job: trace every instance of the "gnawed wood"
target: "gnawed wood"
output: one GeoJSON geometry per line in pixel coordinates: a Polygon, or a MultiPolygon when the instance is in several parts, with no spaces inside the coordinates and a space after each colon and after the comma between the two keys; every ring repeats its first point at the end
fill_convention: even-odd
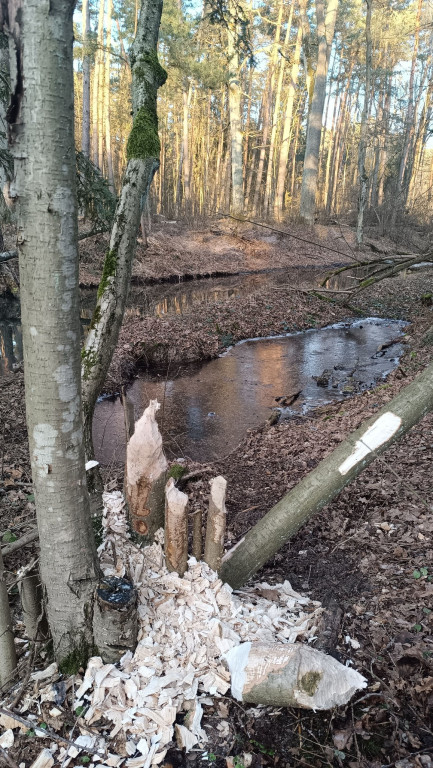
{"type": "Polygon", "coordinates": [[[306,645],[298,644],[276,644],[247,642],[237,646],[226,653],[224,657],[230,670],[232,695],[239,701],[251,703],[278,706],[292,706],[316,710],[328,709],[346,704],[357,690],[365,688],[368,682],[355,670],[340,663],[335,659],[306,645]]]}
{"type": "Polygon", "coordinates": [[[137,593],[130,581],[113,576],[105,578],[101,581],[96,591],[96,596],[93,621],[94,633],[94,641],[104,662],[113,664],[119,661],[126,651],[134,649],[136,644],[138,627],[137,604],[137,593]]]}
{"type": "Polygon", "coordinates": [[[204,560],[213,570],[217,571],[221,564],[224,546],[224,540],[226,525],[226,515],[225,500],[227,481],[222,476],[218,476],[211,481],[211,489],[210,494],[205,543],[204,560]]]}
{"type": "Polygon", "coordinates": [[[156,420],[156,413],[160,406],[157,400],[152,400],[140,419],[135,423],[135,430],[127,445],[127,456],[125,486],[125,494],[129,509],[131,524],[133,531],[141,536],[146,543],[151,543],[156,531],[163,526],[165,501],[164,494],[167,462],[163,452],[161,435],[156,420]]]}
{"type": "Polygon", "coordinates": [[[170,478],[166,485],[165,494],[166,498],[165,511],[165,546],[166,564],[169,571],[176,572],[182,577],[186,571],[188,556],[188,514],[187,510],[188,500],[188,496],[177,489],[173,478],[170,478]]]}
{"type": "Polygon", "coordinates": [[[198,562],[202,559],[203,549],[202,522],[203,524],[202,515],[202,511],[203,510],[199,509],[193,513],[192,518],[192,554],[198,562]]]}

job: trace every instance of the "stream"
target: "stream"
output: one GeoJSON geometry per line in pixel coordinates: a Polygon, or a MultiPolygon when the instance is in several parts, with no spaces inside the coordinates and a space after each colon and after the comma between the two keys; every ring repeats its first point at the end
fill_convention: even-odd
{"type": "MultiPolygon", "coordinates": [[[[403,334],[405,322],[368,318],[351,323],[340,323],[330,327],[263,339],[251,339],[239,343],[215,360],[183,369],[177,377],[140,375],[126,393],[134,407],[135,419],[139,418],[150,399],[158,399],[162,405],[159,420],[169,458],[188,457],[194,460],[207,461],[229,454],[250,429],[259,426],[277,409],[283,419],[336,400],[340,400],[377,384],[397,365],[403,349],[399,339],[403,334]],[[299,392],[296,401],[289,406],[291,396],[299,392]]],[[[250,294],[265,285],[274,285],[318,282],[324,271],[296,268],[288,270],[151,286],[131,291],[129,306],[139,315],[184,314],[194,307],[250,294]]],[[[104,465],[125,460],[125,434],[123,410],[119,398],[100,398],[95,411],[94,438],[96,457],[104,465]]],[[[22,359],[22,338],[18,300],[8,302],[0,301],[0,376],[13,371],[22,359]]],[[[83,336],[91,319],[96,295],[94,291],[83,291],[81,312],[83,336]]]]}

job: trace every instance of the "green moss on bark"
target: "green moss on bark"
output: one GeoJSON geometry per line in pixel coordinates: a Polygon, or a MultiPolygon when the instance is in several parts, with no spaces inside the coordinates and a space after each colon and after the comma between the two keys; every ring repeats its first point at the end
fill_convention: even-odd
{"type": "Polygon", "coordinates": [[[100,299],[105,291],[110,281],[110,278],[114,276],[116,271],[117,265],[117,250],[114,249],[107,252],[104,262],[103,270],[100,282],[97,293],[97,298],[100,299]]]}
{"type": "Polygon", "coordinates": [[[132,128],[128,139],[127,148],[127,157],[128,161],[134,158],[144,160],[150,157],[159,158],[160,150],[160,142],[158,134],[158,120],[156,112],[156,108],[142,106],[135,116],[132,128]]]}
{"type": "Polygon", "coordinates": [[[96,352],[91,350],[86,350],[84,347],[81,351],[81,355],[83,371],[83,379],[86,380],[88,379],[94,366],[98,363],[98,356],[96,352]]]}

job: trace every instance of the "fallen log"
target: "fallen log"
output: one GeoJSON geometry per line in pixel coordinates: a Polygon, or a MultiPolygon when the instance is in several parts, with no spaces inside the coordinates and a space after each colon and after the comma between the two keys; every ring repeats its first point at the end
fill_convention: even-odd
{"type": "Polygon", "coordinates": [[[303,644],[297,643],[287,644],[253,643],[247,642],[233,648],[224,655],[231,675],[231,691],[234,698],[241,702],[277,706],[293,706],[308,709],[323,710],[346,704],[356,691],[367,687],[367,681],[362,675],[353,669],[345,666],[332,657],[303,644]]]}
{"type": "Polygon", "coordinates": [[[419,376],[374,416],[366,421],[290,491],[231,549],[225,554],[219,572],[221,579],[235,588],[241,587],[294,535],[310,516],[328,503],[378,456],[416,424],[433,406],[433,362],[419,376]]]}

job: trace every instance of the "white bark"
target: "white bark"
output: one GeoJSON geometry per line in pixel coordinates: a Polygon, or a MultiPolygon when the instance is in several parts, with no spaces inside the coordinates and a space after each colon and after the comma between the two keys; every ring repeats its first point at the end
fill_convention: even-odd
{"type": "MultiPolygon", "coordinates": [[[[40,542],[40,569],[45,592],[47,612],[57,658],[61,660],[80,644],[92,644],[92,607],[96,573],[95,555],[86,488],[81,407],[80,366],[80,332],[73,120],[72,18],[74,3],[70,0],[39,1],[29,0],[22,4],[2,1],[3,21],[11,32],[21,68],[15,87],[16,108],[12,126],[18,208],[18,229],[27,421],[33,482],[40,542]]],[[[12,50],[11,64],[17,60],[12,50]]]]}

